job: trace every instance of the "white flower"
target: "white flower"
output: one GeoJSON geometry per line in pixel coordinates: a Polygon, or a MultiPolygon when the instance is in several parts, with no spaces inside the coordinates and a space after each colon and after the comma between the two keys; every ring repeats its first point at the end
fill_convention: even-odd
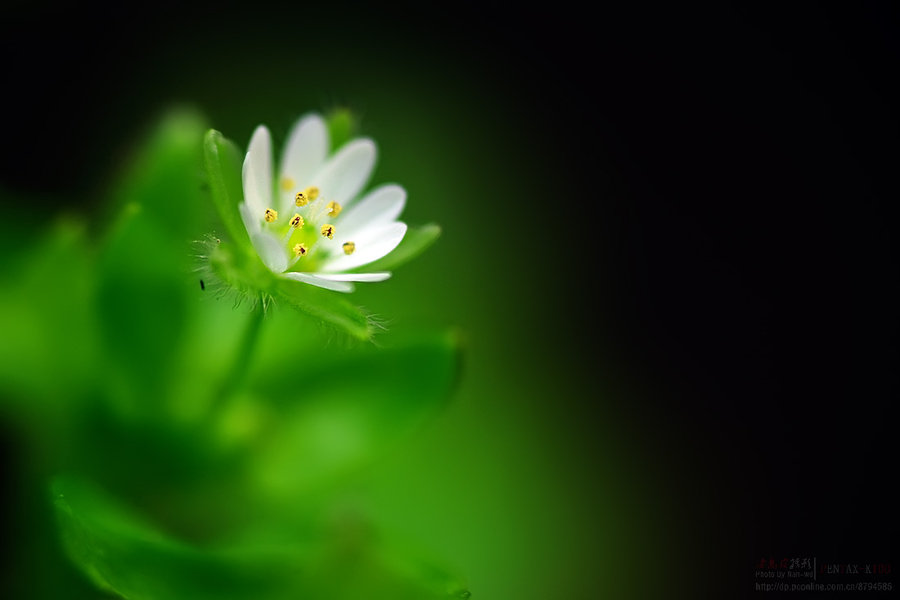
{"type": "Polygon", "coordinates": [[[337,291],[352,292],[354,282],[382,281],[390,277],[390,272],[354,273],[347,272],[379,259],[396,248],[406,233],[407,225],[397,220],[405,204],[406,192],[400,185],[390,184],[376,188],[357,201],[357,197],[369,179],[376,159],[376,148],[371,139],[354,139],[328,157],[329,138],[325,121],[318,115],[308,115],[298,120],[288,136],[277,179],[273,182],[271,137],[267,128],[261,125],[254,131],[243,165],[244,202],[238,207],[254,248],[265,265],[279,276],[337,291]]]}

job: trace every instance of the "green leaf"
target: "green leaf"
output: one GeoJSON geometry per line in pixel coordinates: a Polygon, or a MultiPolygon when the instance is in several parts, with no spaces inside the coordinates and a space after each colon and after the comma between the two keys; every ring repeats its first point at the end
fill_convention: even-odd
{"type": "Polygon", "coordinates": [[[390,271],[415,258],[423,252],[437,240],[441,233],[440,226],[432,223],[419,227],[409,227],[401,243],[391,252],[380,259],[354,270],[360,272],[390,271]]]}
{"type": "Polygon", "coordinates": [[[470,597],[457,578],[420,559],[413,559],[381,546],[360,526],[345,519],[341,525],[299,534],[282,530],[279,535],[237,546],[201,548],[171,537],[107,494],[85,482],[71,477],[56,478],[51,487],[61,538],[68,557],[99,588],[128,600],[285,600],[297,598],[423,600],[470,597]]]}
{"type": "Polygon", "coordinates": [[[130,600],[148,600],[274,598],[282,597],[277,590],[290,575],[289,570],[279,575],[278,566],[260,558],[229,560],[220,554],[205,552],[169,537],[99,490],[77,479],[57,478],[51,487],[63,545],[70,558],[99,588],[130,600]]]}
{"type": "Polygon", "coordinates": [[[54,408],[65,408],[89,388],[96,373],[99,346],[91,307],[95,278],[86,225],[82,222],[70,219],[61,219],[29,238],[25,235],[18,255],[4,266],[0,284],[0,394],[3,400],[23,399],[22,408],[48,419],[46,402],[55,402],[54,408]]]}
{"type": "Polygon", "coordinates": [[[166,225],[155,219],[141,205],[129,205],[111,230],[101,250],[98,264],[100,271],[95,305],[97,322],[108,351],[108,359],[114,368],[110,369],[110,381],[119,385],[127,396],[141,395],[148,399],[158,395],[167,383],[174,353],[188,320],[188,290],[194,292],[193,278],[188,278],[191,262],[191,247],[187,241],[174,241],[166,225]]]}
{"type": "Polygon", "coordinates": [[[115,209],[113,213],[130,204],[138,204],[169,233],[174,240],[195,239],[202,233],[208,232],[211,222],[203,194],[202,159],[202,149],[205,124],[201,116],[184,108],[169,112],[162,118],[127,169],[113,193],[115,209]]]}
{"type": "Polygon", "coordinates": [[[204,160],[211,196],[226,230],[236,244],[248,252],[254,252],[240,214],[238,206],[243,200],[242,177],[241,179],[243,155],[237,147],[216,130],[209,130],[204,139],[204,160]]]}
{"type": "Polygon", "coordinates": [[[459,362],[457,337],[451,333],[426,335],[394,347],[380,348],[365,346],[349,351],[307,351],[293,339],[291,323],[285,319],[273,319],[267,326],[260,344],[261,351],[250,375],[249,392],[258,397],[258,406],[262,411],[253,444],[258,456],[253,476],[259,479],[260,489],[268,489],[276,496],[300,497],[313,490],[324,488],[380,455],[444,407],[457,378],[459,362]]]}
{"type": "Polygon", "coordinates": [[[96,298],[96,319],[107,347],[109,382],[120,391],[119,398],[159,396],[169,382],[167,378],[183,332],[189,323],[188,298],[196,293],[197,281],[190,273],[199,266],[195,241],[211,230],[213,213],[203,199],[204,127],[202,117],[185,110],[175,110],[166,115],[155,128],[125,172],[112,195],[115,220],[108,228],[99,249],[99,274],[96,298]]]}

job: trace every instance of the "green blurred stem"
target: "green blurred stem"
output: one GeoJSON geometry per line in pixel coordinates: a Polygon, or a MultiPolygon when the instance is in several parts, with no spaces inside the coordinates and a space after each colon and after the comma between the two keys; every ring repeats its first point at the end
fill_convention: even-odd
{"type": "Polygon", "coordinates": [[[232,366],[229,370],[227,377],[223,382],[218,394],[212,406],[212,412],[218,412],[232,395],[243,385],[247,376],[252,356],[256,346],[265,316],[265,301],[261,299],[260,305],[256,307],[251,315],[237,350],[232,366]]]}

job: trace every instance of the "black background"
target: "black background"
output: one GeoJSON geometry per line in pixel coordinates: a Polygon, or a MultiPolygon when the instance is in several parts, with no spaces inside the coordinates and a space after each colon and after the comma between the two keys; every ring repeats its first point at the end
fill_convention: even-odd
{"type": "MultiPolygon", "coordinates": [[[[604,282],[586,293],[586,314],[602,309],[592,328],[568,331],[563,341],[581,348],[587,370],[602,355],[600,371],[643,399],[620,410],[637,435],[649,436],[662,451],[647,475],[665,474],[669,496],[656,500],[673,522],[658,542],[672,551],[666,577],[685,569],[691,592],[672,590],[672,596],[733,598],[752,594],[753,568],[760,559],[809,556],[836,562],[895,561],[897,533],[896,358],[897,263],[894,238],[898,153],[898,15],[891,3],[812,3],[599,7],[591,15],[560,3],[532,8],[448,4],[362,7],[343,25],[348,36],[389,58],[414,54],[435,69],[449,63],[479,73],[472,93],[490,95],[523,117],[546,116],[535,130],[535,152],[554,147],[557,161],[568,165],[590,223],[576,223],[586,259],[571,265],[571,275],[604,282]]],[[[172,80],[190,90],[191,54],[232,44],[264,50],[268,32],[264,13],[193,7],[142,15],[26,5],[10,8],[3,22],[4,89],[2,183],[8,191],[54,195],[87,207],[94,206],[98,176],[166,98],[153,93],[158,64],[190,64],[172,80]],[[38,157],[50,142],[58,159],[51,169],[38,157]]],[[[573,409],[590,416],[592,400],[589,393],[570,399],[573,409]]],[[[339,9],[306,6],[311,24],[339,9]]]]}

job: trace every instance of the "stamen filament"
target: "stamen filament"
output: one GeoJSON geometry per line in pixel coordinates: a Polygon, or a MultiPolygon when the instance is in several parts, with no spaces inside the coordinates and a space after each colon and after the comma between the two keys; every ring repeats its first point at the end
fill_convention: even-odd
{"type": "Polygon", "coordinates": [[[284,237],[284,242],[287,243],[290,239],[296,230],[302,228],[304,224],[304,220],[302,216],[295,213],[290,222],[290,227],[287,231],[284,237]]]}

